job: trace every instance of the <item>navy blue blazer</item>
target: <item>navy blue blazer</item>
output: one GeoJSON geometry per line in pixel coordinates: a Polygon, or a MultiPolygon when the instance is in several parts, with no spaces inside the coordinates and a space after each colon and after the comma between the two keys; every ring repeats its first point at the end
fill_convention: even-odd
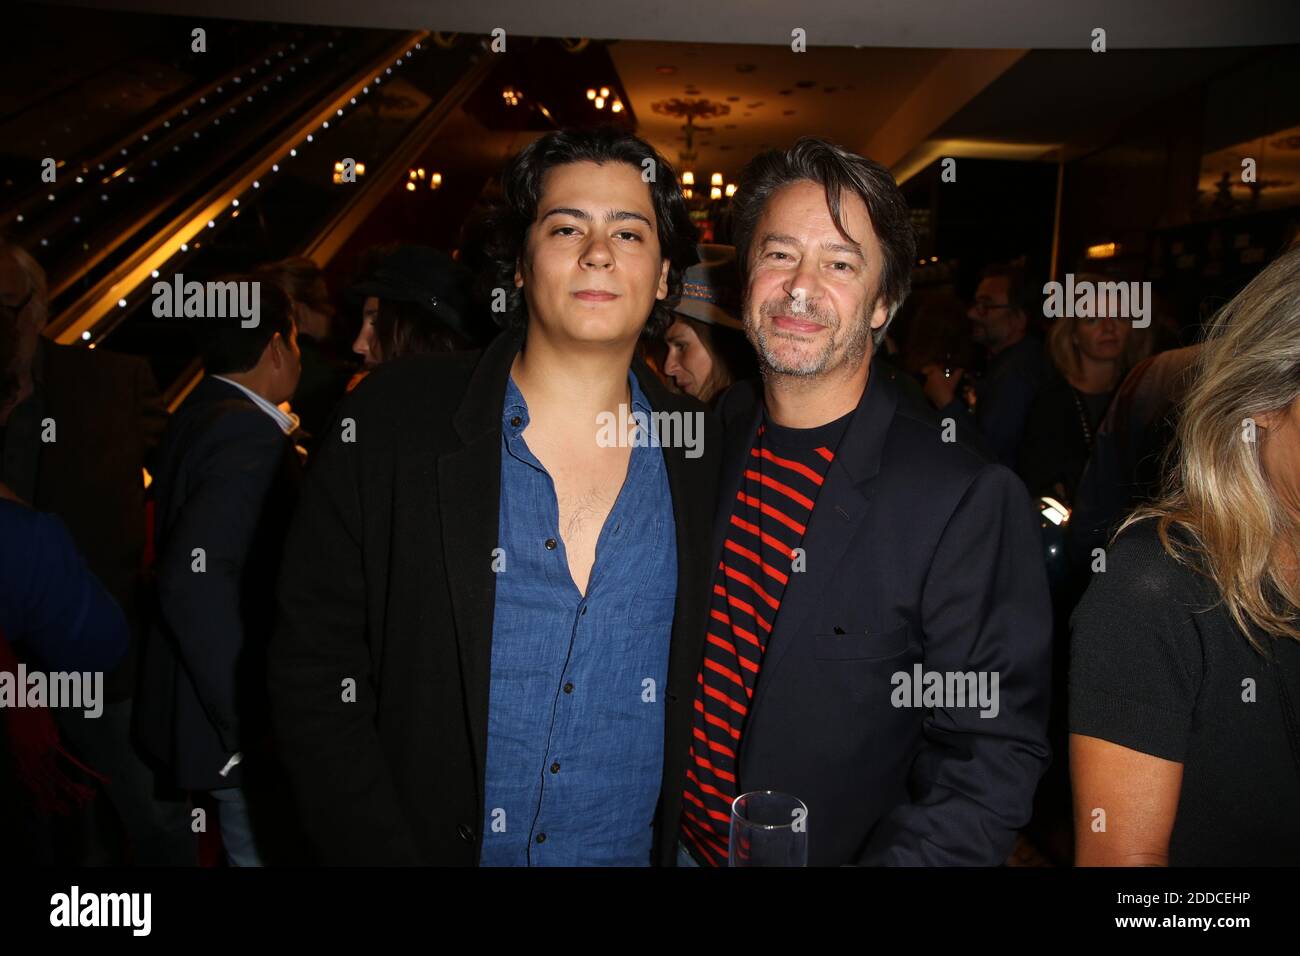
{"type": "Polygon", "coordinates": [[[155,459],[157,621],[144,646],[133,717],[136,736],[145,753],[168,770],[173,783],[184,789],[207,790],[244,785],[250,762],[235,766],[224,777],[219,774],[236,751],[248,758],[270,735],[265,656],[275,618],[274,590],[285,536],[297,499],[300,465],[292,442],[266,413],[234,385],[206,375],[174,413],[155,459]],[[195,548],[203,548],[205,571],[195,572],[195,548]]]}
{"type": "MultiPolygon", "coordinates": [[[[836,453],[803,540],[807,570],[791,574],[768,644],[738,756],[738,792],[768,789],[791,793],[808,804],[809,864],[998,865],[1008,858],[1018,829],[1029,821],[1035,787],[1049,760],[1046,726],[1049,700],[1052,617],[1037,518],[1023,485],[1013,472],[960,441],[946,442],[940,417],[896,388],[877,363],[836,453]],[[916,706],[927,672],[983,675],[990,696],[997,675],[997,712],[975,705],[916,706]]],[[[761,415],[761,382],[734,385],[719,404],[724,430],[723,468],[711,567],[717,567],[737,491],[761,415]]]]}

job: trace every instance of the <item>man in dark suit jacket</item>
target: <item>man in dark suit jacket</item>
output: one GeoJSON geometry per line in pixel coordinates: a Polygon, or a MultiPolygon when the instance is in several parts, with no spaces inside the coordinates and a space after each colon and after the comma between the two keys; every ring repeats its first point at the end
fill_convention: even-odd
{"type": "MultiPolygon", "coordinates": [[[[72,752],[108,780],[105,791],[126,832],[132,861],[140,864],[191,865],[197,860],[186,801],[158,793],[153,773],[135,751],[129,735],[140,639],[147,626],[143,563],[146,521],[143,468],[167,421],[148,363],[136,357],[54,343],[41,335],[47,320],[47,289],[44,271],[22,248],[0,243],[0,319],[18,333],[15,369],[19,391],[6,402],[0,400],[0,480],[38,511],[56,514],[68,529],[95,576],[103,583],[125,613],[131,636],[126,655],[105,677],[105,711],[98,719],[85,719],[75,712],[58,712],[60,729],[72,752]]],[[[80,862],[121,862],[91,847],[80,862]]],[[[121,838],[104,836],[100,842],[114,844],[121,838]]]]}
{"type": "Polygon", "coordinates": [[[886,169],[829,143],[808,138],[786,151],[760,154],[747,169],[734,206],[737,245],[746,280],[745,329],[758,354],[765,378],[736,385],[723,399],[724,461],[713,549],[714,593],[687,770],[677,782],[684,792],[679,864],[723,865],[752,852],[745,840],[729,845],[730,802],[741,793],[772,789],[802,800],[797,830],[806,833],[808,864],[995,865],[1006,861],[1048,758],[1045,734],[1051,630],[1050,607],[1032,507],[1016,475],[961,443],[955,426],[904,395],[870,359],[906,289],[914,248],[907,205],[886,169]],[[828,181],[847,185],[830,199],[828,181]]]}
{"type": "Polygon", "coordinates": [[[664,826],[681,797],[660,784],[681,772],[706,609],[708,531],[716,485],[716,434],[701,404],[669,394],[633,352],[643,331],[661,329],[694,251],[692,230],[674,173],[647,144],[616,129],[549,133],[508,165],[494,266],[511,325],[484,352],[410,356],[382,366],[347,398],[308,475],[290,536],[281,584],[281,620],[271,657],[272,715],[308,833],[327,862],[353,864],[558,865],[671,863],[675,842],[664,826]],[[694,438],[605,441],[641,414],[695,428],[694,438]]]}
{"type": "Polygon", "coordinates": [[[264,656],[274,621],[274,587],[283,541],[296,499],[300,463],[291,438],[297,419],[276,407],[292,395],[299,374],[298,351],[289,298],[277,286],[261,284],[259,325],[251,328],[210,319],[201,339],[206,375],[175,411],[155,460],[156,538],[159,626],[146,645],[137,696],[136,731],[145,749],[168,771],[178,788],[211,792],[218,805],[223,842],[231,865],[259,865],[264,838],[254,833],[259,808],[244,790],[259,758],[266,758],[269,723],[264,656]]]}

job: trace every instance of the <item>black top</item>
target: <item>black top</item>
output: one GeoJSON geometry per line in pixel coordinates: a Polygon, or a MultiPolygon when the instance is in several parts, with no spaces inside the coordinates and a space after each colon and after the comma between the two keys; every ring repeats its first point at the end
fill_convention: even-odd
{"type": "MultiPolygon", "coordinates": [[[[1185,765],[1182,786],[1169,851],[1169,865],[1292,865],[1300,863],[1300,777],[1288,740],[1277,672],[1248,642],[1229,617],[1212,582],[1169,556],[1160,544],[1154,519],[1132,527],[1107,551],[1106,573],[1097,573],[1072,619],[1069,731],[1098,738],[1185,765]]],[[[1300,706],[1300,641],[1269,639],[1257,631],[1257,638],[1277,654],[1293,706],[1300,706]]]]}
{"type": "Polygon", "coordinates": [[[1091,394],[1078,391],[1058,373],[1052,373],[1044,383],[1030,409],[1016,468],[1032,494],[1063,496],[1067,504],[1071,502],[1089,457],[1092,441],[1114,393],[1091,394]]]}
{"type": "Polygon", "coordinates": [[[794,451],[809,451],[821,446],[831,450],[836,449],[856,409],[830,422],[810,428],[798,428],[779,425],[773,421],[764,408],[763,421],[769,444],[776,448],[794,451]]]}

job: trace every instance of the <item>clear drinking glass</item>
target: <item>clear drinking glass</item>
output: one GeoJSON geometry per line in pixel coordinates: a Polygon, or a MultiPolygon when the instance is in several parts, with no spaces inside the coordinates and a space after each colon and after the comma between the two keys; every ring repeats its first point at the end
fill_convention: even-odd
{"type": "Polygon", "coordinates": [[[771,791],[753,791],[739,796],[732,802],[729,849],[729,865],[733,867],[802,867],[807,865],[807,807],[802,801],[792,795],[771,791]]]}

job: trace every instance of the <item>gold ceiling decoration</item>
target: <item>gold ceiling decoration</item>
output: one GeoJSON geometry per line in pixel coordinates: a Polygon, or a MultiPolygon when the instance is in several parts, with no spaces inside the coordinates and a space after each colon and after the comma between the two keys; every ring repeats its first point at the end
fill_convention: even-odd
{"type": "Polygon", "coordinates": [[[656,113],[690,120],[715,118],[729,114],[731,110],[730,105],[705,99],[692,99],[673,98],[652,103],[652,110],[656,113]]]}

